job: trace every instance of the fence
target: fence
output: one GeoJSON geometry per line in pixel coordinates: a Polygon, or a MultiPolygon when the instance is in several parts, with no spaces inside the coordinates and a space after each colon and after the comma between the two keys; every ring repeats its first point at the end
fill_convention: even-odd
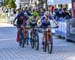
{"type": "Polygon", "coordinates": [[[59,21],[58,20],[59,29],[58,27],[55,31],[55,34],[62,37],[65,37],[66,41],[67,40],[75,41],[75,18],[71,18],[73,19],[63,19],[59,21]]]}
{"type": "Polygon", "coordinates": [[[68,20],[67,21],[67,30],[66,39],[73,41],[75,41],[75,18],[73,18],[68,20]]]}

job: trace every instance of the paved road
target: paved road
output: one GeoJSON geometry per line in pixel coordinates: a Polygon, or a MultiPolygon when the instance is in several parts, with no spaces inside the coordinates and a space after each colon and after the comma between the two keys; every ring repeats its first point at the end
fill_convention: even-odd
{"type": "Polygon", "coordinates": [[[54,44],[53,52],[54,53],[50,54],[43,52],[41,46],[42,48],[41,41],[42,34],[38,34],[40,35],[40,47],[39,51],[37,51],[31,48],[29,44],[29,46],[26,46],[26,48],[22,48],[18,46],[18,44],[15,39],[16,35],[16,28],[14,27],[2,27],[4,28],[0,27],[0,60],[75,60],[75,43],[66,42],[66,40],[60,39],[56,38],[58,37],[53,36],[54,44]]]}

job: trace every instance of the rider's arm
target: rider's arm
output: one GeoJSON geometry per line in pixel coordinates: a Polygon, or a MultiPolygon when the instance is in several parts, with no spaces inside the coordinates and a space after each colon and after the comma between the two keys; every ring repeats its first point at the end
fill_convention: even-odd
{"type": "Polygon", "coordinates": [[[14,18],[13,23],[15,26],[15,21],[17,20],[18,16],[14,18]]]}
{"type": "Polygon", "coordinates": [[[16,17],[13,21],[14,26],[15,25],[16,17]]]}
{"type": "Polygon", "coordinates": [[[58,26],[58,24],[56,20],[54,18],[53,22],[58,26]]]}
{"type": "Polygon", "coordinates": [[[56,20],[55,20],[53,16],[50,16],[49,19],[53,19],[52,20],[58,27],[58,24],[56,20]]]}
{"type": "Polygon", "coordinates": [[[40,20],[42,21],[40,22],[43,22],[45,18],[45,16],[42,16],[40,20]]]}

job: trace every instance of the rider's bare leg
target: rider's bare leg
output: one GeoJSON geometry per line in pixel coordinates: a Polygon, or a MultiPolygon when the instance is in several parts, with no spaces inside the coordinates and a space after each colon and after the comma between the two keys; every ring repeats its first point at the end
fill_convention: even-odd
{"type": "Polygon", "coordinates": [[[18,28],[17,35],[17,43],[19,40],[20,28],[18,28]]]}

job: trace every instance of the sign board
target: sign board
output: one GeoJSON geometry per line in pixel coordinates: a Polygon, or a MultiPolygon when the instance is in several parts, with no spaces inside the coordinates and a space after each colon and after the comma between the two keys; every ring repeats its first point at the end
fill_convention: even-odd
{"type": "Polygon", "coordinates": [[[75,27],[70,26],[70,32],[71,34],[75,34],[75,27]]]}

